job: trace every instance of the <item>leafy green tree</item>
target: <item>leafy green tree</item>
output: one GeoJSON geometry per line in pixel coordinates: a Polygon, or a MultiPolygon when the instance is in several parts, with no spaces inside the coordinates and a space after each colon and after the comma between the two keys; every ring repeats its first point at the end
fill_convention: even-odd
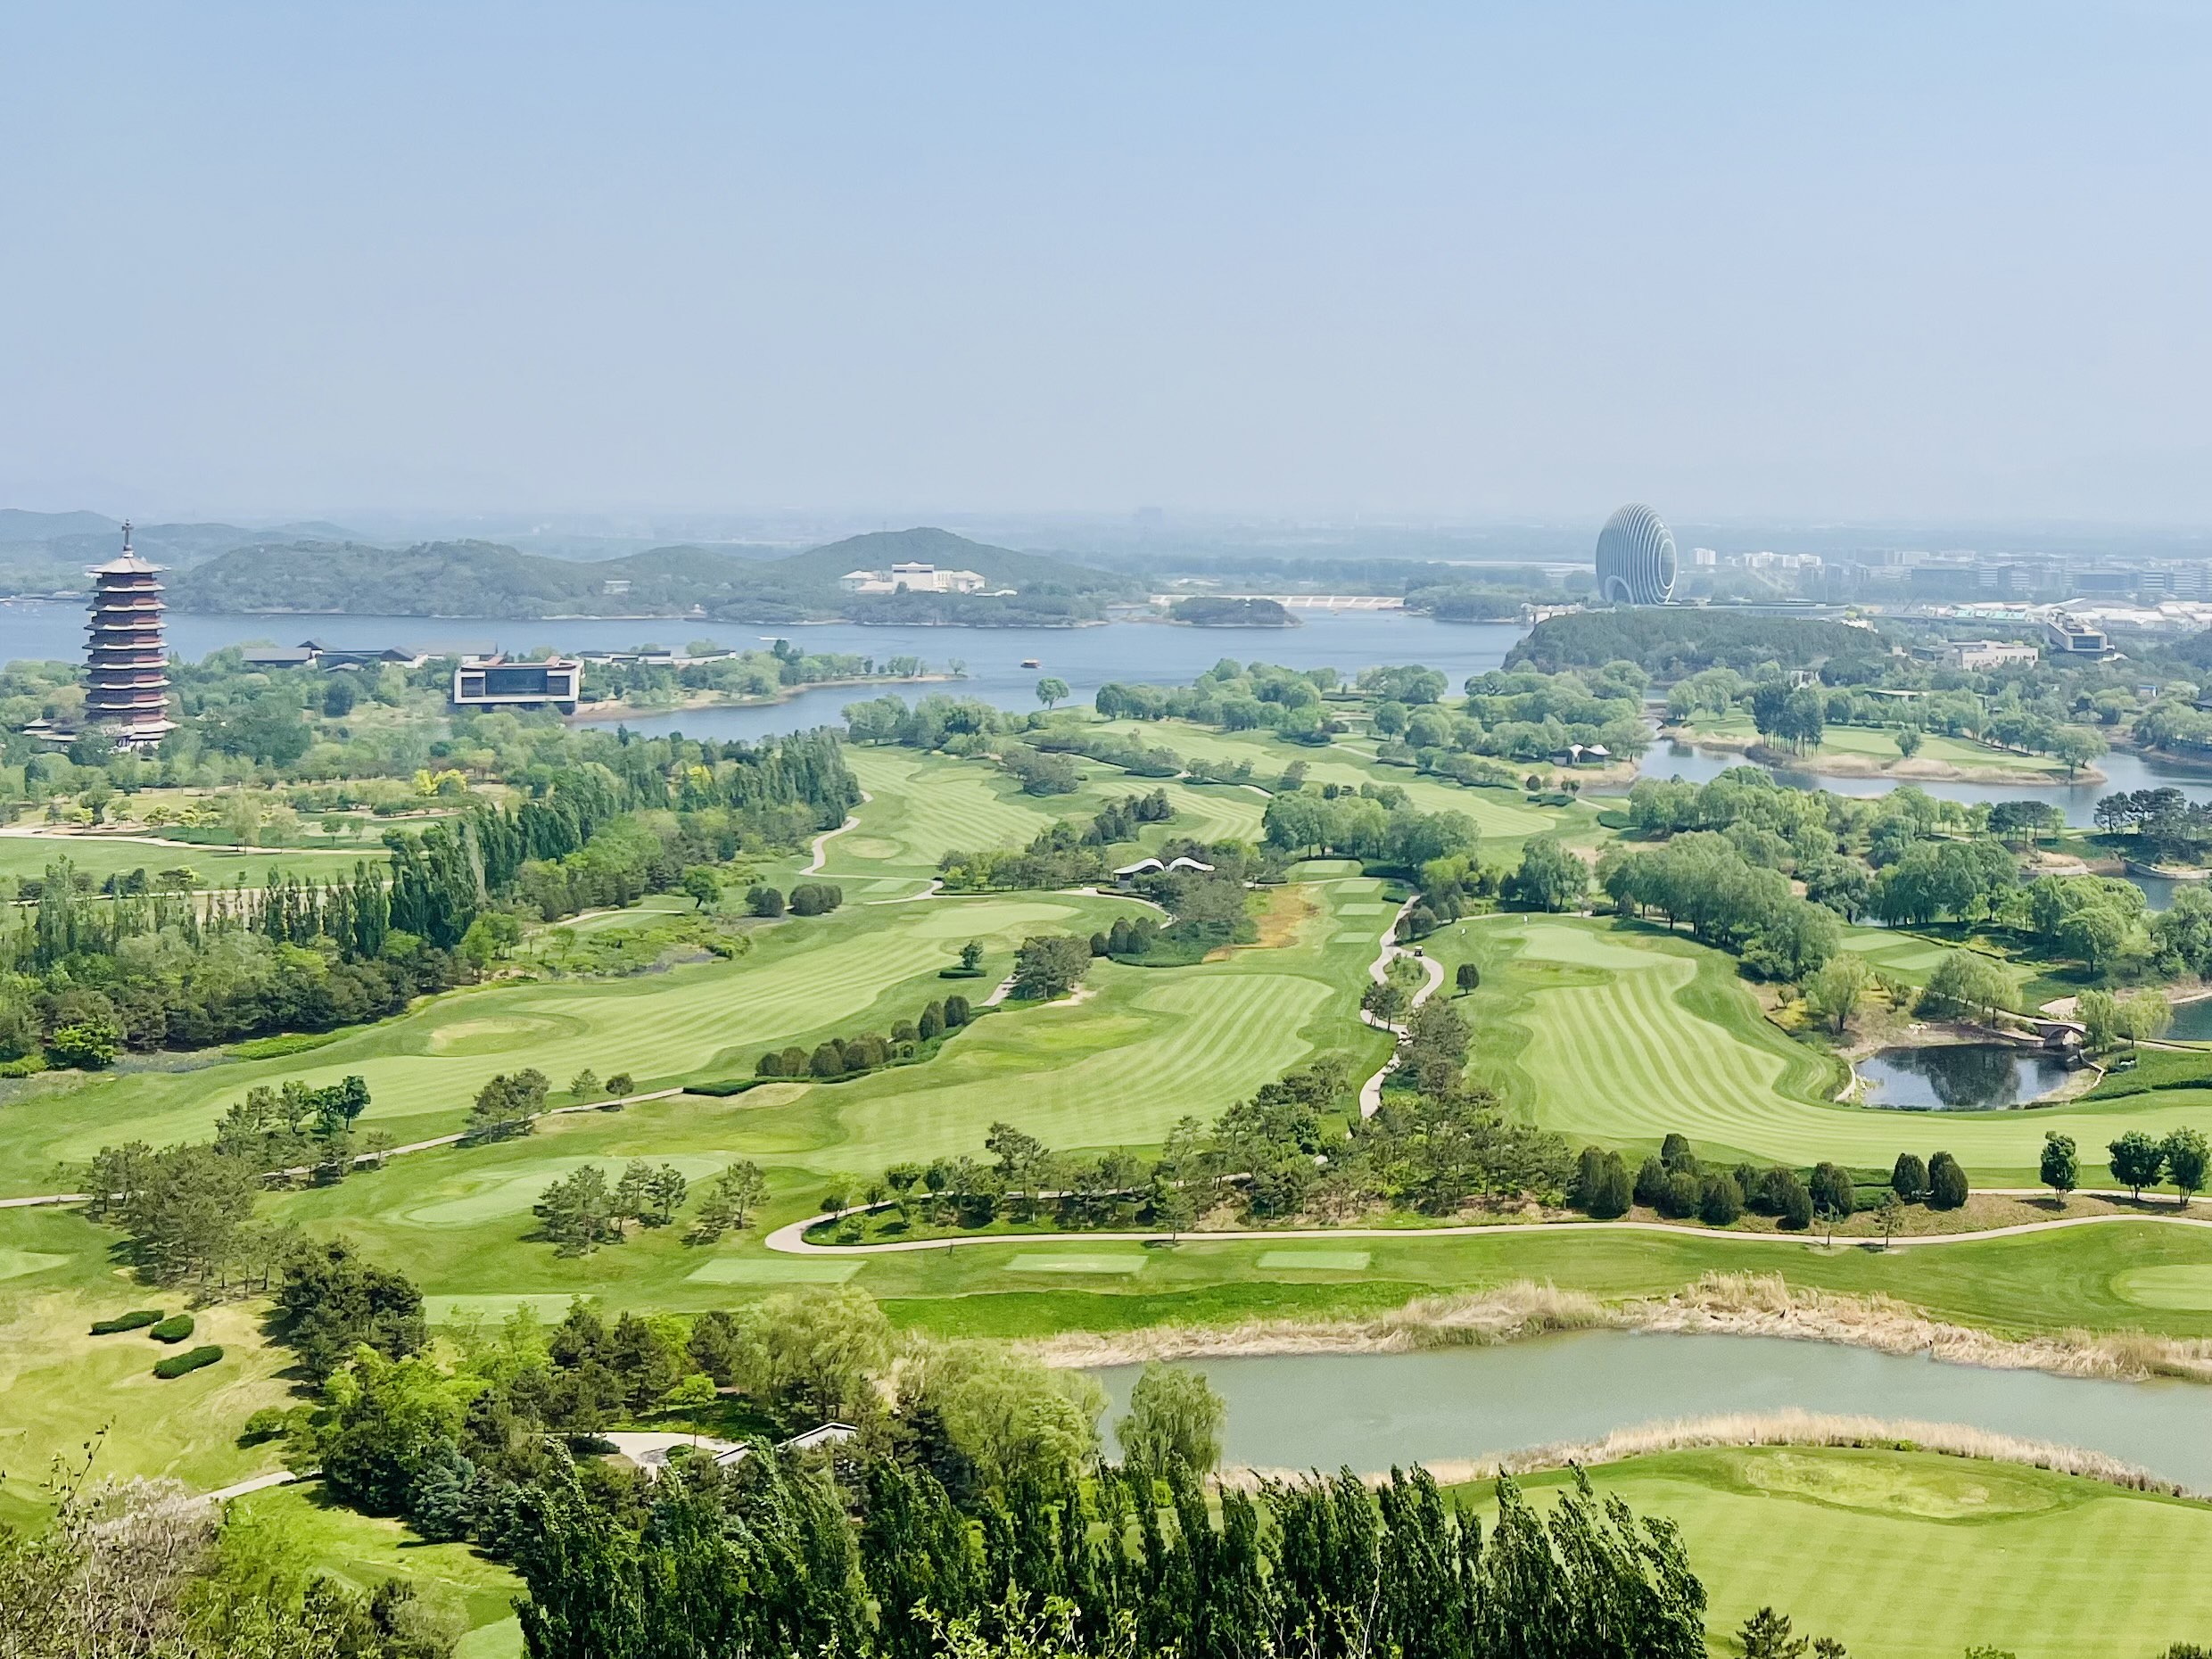
{"type": "Polygon", "coordinates": [[[88,1021],[64,1025],[54,1030],[45,1042],[48,1061],[56,1067],[88,1070],[105,1069],[113,1064],[120,1047],[120,1034],[111,1023],[88,1021]]]}
{"type": "Polygon", "coordinates": [[[620,1099],[635,1092],[635,1084],[631,1075],[625,1071],[610,1075],[606,1081],[607,1093],[610,1097],[620,1099]]]}
{"type": "Polygon", "coordinates": [[[1927,1196],[1928,1189],[1928,1173],[1925,1162],[1916,1154],[1907,1152],[1900,1154],[1894,1162],[1890,1185],[1902,1201],[1908,1204],[1919,1201],[1927,1196]]]}
{"type": "Polygon", "coordinates": [[[1810,1184],[1810,1190],[1817,1212],[1830,1220],[1846,1218],[1854,1211],[1855,1193],[1853,1180],[1848,1171],[1835,1163],[1824,1161],[1814,1167],[1810,1184]]]}
{"type": "Polygon", "coordinates": [[[1221,1455],[1221,1435],[1226,1416],[1226,1403],[1211,1389],[1203,1373],[1153,1363],[1148,1364],[1131,1392],[1130,1411],[1115,1424],[1124,1458],[1159,1472],[1177,1462],[1197,1475],[1211,1473],[1221,1455]]]}
{"type": "Polygon", "coordinates": [[[365,1344],[389,1359],[401,1359],[423,1349],[428,1337],[420,1292],[402,1273],[368,1262],[353,1244],[343,1238],[298,1253],[287,1267],[276,1297],[276,1319],[282,1340],[298,1354],[301,1366],[317,1382],[326,1382],[365,1344]]]}
{"type": "Polygon", "coordinates": [[[594,1070],[588,1067],[576,1073],[569,1083],[569,1093],[574,1100],[580,1102],[587,1102],[596,1098],[600,1089],[600,1080],[594,1070]]]}
{"type": "Polygon", "coordinates": [[[1927,1205],[1933,1209],[1954,1209],[1963,1207],[1970,1194],[1967,1174],[1948,1151],[1937,1151],[1929,1161],[1927,1205]]]}
{"type": "Polygon", "coordinates": [[[810,1428],[826,1421],[864,1422],[878,1404],[875,1385],[889,1366],[893,1346],[889,1325],[875,1299],[849,1286],[836,1289],[779,1293],[754,1304],[739,1317],[743,1333],[735,1380],[762,1407],[789,1424],[810,1428]]]}
{"type": "Polygon", "coordinates": [[[1034,936],[1024,940],[1017,953],[1011,995],[1022,999],[1051,1000],[1066,995],[1080,984],[1092,962],[1086,941],[1073,936],[1034,936]]]}
{"type": "Polygon", "coordinates": [[[774,919],[782,917],[787,910],[783,892],[771,885],[762,884],[751,887],[747,894],[747,906],[749,914],[757,918],[774,919]]]}
{"type": "Polygon", "coordinates": [[[685,870],[681,878],[681,891],[694,900],[696,909],[701,911],[718,903],[721,890],[719,881],[714,870],[705,866],[694,866],[685,870]]]}
{"type": "Polygon", "coordinates": [[[1887,1250],[1890,1242],[1903,1226],[1905,1208],[1895,1190],[1885,1192],[1875,1210],[1875,1225],[1884,1242],[1884,1250],[1887,1250]]]}
{"type": "Polygon", "coordinates": [[[1927,1012],[1993,1021],[2014,995],[2010,978],[1993,962],[1974,952],[1960,950],[1948,953],[1932,971],[1920,996],[1920,1007],[1927,1012]]]}
{"type": "Polygon", "coordinates": [[[2175,1129],[2165,1137],[2160,1148],[2167,1176],[2177,1188],[2177,1203],[2185,1209],[2194,1193],[2205,1187],[2208,1151],[2206,1137],[2195,1128],[2183,1127],[2175,1129]]]}
{"type": "Polygon", "coordinates": [[[2073,1138],[2055,1131],[2046,1132],[2041,1155],[2040,1180],[2062,1198],[2077,1186],[2079,1172],[2076,1145],[2073,1138]]]}
{"type": "Polygon", "coordinates": [[[1525,844],[1520,866],[1503,884],[1500,894],[1510,902],[1549,912],[1579,907],[1588,889],[1590,875],[1589,867],[1552,836],[1533,838],[1525,844]]]}
{"type": "Polygon", "coordinates": [[[1713,1171],[1704,1176],[1699,1209],[1700,1218],[1708,1226],[1721,1227],[1731,1225],[1742,1215],[1745,1197],[1734,1176],[1725,1171],[1713,1171]]]}
{"type": "Polygon", "coordinates": [[[953,1490],[1011,1497],[1022,1492],[1069,1489],[1096,1457],[1098,1443],[1096,1423],[1106,1399],[1101,1384],[1085,1374],[1051,1367],[994,1344],[956,1342],[926,1346],[908,1354],[901,1368],[901,1403],[909,1421],[923,1426],[920,1454],[926,1465],[947,1469],[953,1490]]]}
{"type": "Polygon", "coordinates": [[[1761,1608],[1740,1626],[1737,1635],[1746,1659],[1803,1659],[1810,1647],[1810,1638],[1794,1637],[1791,1620],[1770,1606],[1761,1608]]]}
{"type": "Polygon", "coordinates": [[[563,1256],[588,1255],[603,1242],[618,1242],[623,1238],[616,1198],[598,1165],[586,1165],[547,1187],[533,1208],[544,1237],[555,1243],[563,1256]]]}
{"type": "Polygon", "coordinates": [[[229,1260],[251,1213],[260,1183],[257,1171],[206,1146],[185,1144],[152,1154],[136,1174],[136,1185],[115,1209],[131,1255],[144,1275],[155,1283],[214,1278],[229,1260]]]}
{"type": "Polygon", "coordinates": [[[549,1085],[545,1075],[532,1068],[526,1068],[512,1074],[497,1074],[486,1082],[476,1094],[466,1127],[466,1135],[471,1141],[499,1140],[529,1132],[536,1117],[543,1112],[549,1085]]]}
{"type": "Polygon", "coordinates": [[[984,954],[984,946],[980,941],[970,940],[962,946],[959,954],[960,966],[962,971],[970,974],[978,973],[984,954]]]}
{"type": "Polygon", "coordinates": [[[1831,957],[1805,982],[1804,997],[1808,1011],[1829,1026],[1834,1035],[1842,1036],[1850,1019],[1859,1011],[1871,981],[1871,970],[1858,955],[1845,951],[1831,957]]]}
{"type": "Polygon", "coordinates": [[[1481,983],[1480,967],[1474,962],[1462,962],[1457,969],[1455,981],[1457,993],[1463,995],[1469,994],[1478,988],[1481,983]]]}
{"type": "Polygon", "coordinates": [[[2130,1188],[2135,1199],[2140,1201],[2142,1187],[2157,1184],[2166,1166],[2166,1151],[2160,1143],[2142,1130],[2129,1130],[2108,1144],[2109,1168],[2115,1179],[2130,1188]]]}
{"type": "Polygon", "coordinates": [[[1036,689],[1037,698],[1050,711],[1059,701],[1065,700],[1070,694],[1070,688],[1065,681],[1056,676],[1045,676],[1038,681],[1036,689]]]}

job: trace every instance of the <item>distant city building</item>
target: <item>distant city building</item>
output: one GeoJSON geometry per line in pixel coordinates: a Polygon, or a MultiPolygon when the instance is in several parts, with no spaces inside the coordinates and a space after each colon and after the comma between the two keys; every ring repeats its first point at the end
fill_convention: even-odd
{"type": "Polygon", "coordinates": [[[2104,631],[2068,616],[2059,615],[2051,618],[2046,625],[2051,648],[2061,656],[2078,657],[2101,656],[2110,648],[2108,637],[2104,631]]]}
{"type": "Polygon", "coordinates": [[[1698,547],[1692,549],[1690,562],[1695,568],[1714,568],[1719,563],[1719,556],[1716,550],[1711,548],[1698,547]]]}
{"type": "Polygon", "coordinates": [[[1677,575],[1677,550],[1671,533],[1651,508],[1638,503],[1622,508],[1605,523],[1597,541],[1595,558],[1599,598],[1610,604],[1661,605],[1670,600],[1677,575]]]}
{"type": "Polygon", "coordinates": [[[177,727],[168,715],[166,656],[162,626],[163,602],[158,568],[134,554],[130,524],[124,524],[121,557],[89,570],[95,585],[88,626],[85,726],[111,734],[119,748],[152,747],[177,727]]]}
{"type": "Polygon", "coordinates": [[[886,594],[896,592],[974,593],[982,591],[986,584],[986,578],[976,571],[953,569],[941,570],[928,562],[895,563],[887,571],[851,571],[840,578],[840,585],[847,593],[886,594]]]}
{"type": "Polygon", "coordinates": [[[1981,672],[2011,665],[2034,664],[2040,659],[2039,648],[2031,643],[1982,640],[1947,641],[1935,648],[1937,658],[1948,666],[1968,672],[1981,672]]]}
{"type": "Polygon", "coordinates": [[[580,697],[582,672],[581,661],[557,658],[537,662],[510,662],[502,656],[463,658],[455,670],[451,700],[456,706],[558,707],[562,713],[574,714],[580,697]]]}

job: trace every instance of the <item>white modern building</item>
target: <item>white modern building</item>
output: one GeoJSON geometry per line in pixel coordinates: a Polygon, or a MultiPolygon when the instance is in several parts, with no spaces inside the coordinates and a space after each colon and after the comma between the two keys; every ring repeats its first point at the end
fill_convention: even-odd
{"type": "Polygon", "coordinates": [[[971,570],[941,569],[924,562],[895,563],[887,571],[852,571],[840,577],[840,586],[848,593],[887,594],[899,591],[944,593],[974,593],[982,591],[986,585],[986,577],[971,570]]]}
{"type": "Polygon", "coordinates": [[[557,707],[564,714],[574,714],[580,697],[582,667],[581,661],[557,658],[532,662],[510,662],[501,656],[463,658],[455,670],[451,700],[456,706],[557,707]]]}

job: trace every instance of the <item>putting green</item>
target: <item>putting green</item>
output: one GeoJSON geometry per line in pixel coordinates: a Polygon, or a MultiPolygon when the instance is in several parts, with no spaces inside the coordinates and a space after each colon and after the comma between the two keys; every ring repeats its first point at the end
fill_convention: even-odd
{"type": "Polygon", "coordinates": [[[2115,1275],[2110,1283],[2115,1293],[2128,1301],[2142,1307],[2176,1311],[2212,1312],[2212,1265],[2167,1265],[2131,1268],[2115,1275]]]}
{"type": "Polygon", "coordinates": [[[1278,1269],[1341,1272],[1365,1271],[1371,1263],[1371,1251],[1359,1250],[1300,1249],[1278,1249],[1261,1252],[1256,1264],[1262,1270],[1278,1269]]]}
{"type": "MultiPolygon", "coordinates": [[[[1638,1514],[1672,1519],[1709,1597],[1707,1622],[1716,1652],[1739,1653],[1731,1633],[1761,1605],[1790,1614],[1797,1635],[1839,1638],[1853,1655],[1890,1659],[1953,1659],[1973,1647],[2041,1659],[2158,1654],[2212,1627],[2212,1506],[2130,1492],[2078,1478],[1927,1453],[1842,1449],[1674,1452],[1590,1470],[1599,1492],[1622,1496],[1638,1514]]],[[[1523,1482],[1541,1508],[1569,1482],[1563,1473],[1523,1482]]],[[[1484,1489],[1465,1489],[1487,1522],[1491,1513],[1484,1489]]]]}
{"type": "Polygon", "coordinates": [[[21,1278],[66,1265],[70,1259],[68,1256],[11,1248],[0,1247],[0,1280],[21,1278]]]}
{"type": "Polygon", "coordinates": [[[1762,1492],[1872,1514],[1941,1520],[2035,1514],[2066,1506],[2050,1483],[2009,1465],[1958,1460],[1954,1466],[1918,1468],[1889,1461],[1836,1459],[1808,1451],[1782,1449],[1740,1460],[1735,1466],[1741,1479],[1762,1492]]]}
{"type": "Polygon", "coordinates": [[[538,1017],[511,1017],[497,1019],[462,1019],[433,1028],[425,1035],[424,1048],[429,1054],[444,1055],[502,1054],[541,1046],[553,1039],[576,1035],[582,1022],[538,1017]]]}
{"type": "MultiPolygon", "coordinates": [[[[400,1211],[394,1219],[419,1227],[440,1228],[469,1226],[497,1217],[527,1214],[548,1186],[591,1163],[602,1168],[611,1184],[618,1178],[626,1158],[610,1157],[551,1157],[534,1160],[520,1168],[453,1174],[434,1189],[448,1194],[400,1211]]],[[[691,1182],[713,1176],[737,1159],[735,1154],[681,1153],[670,1155],[639,1153],[654,1164],[672,1163],[691,1182]]]]}
{"type": "Polygon", "coordinates": [[[1137,1254],[1048,1254],[1021,1253],[1006,1264],[1006,1270],[1018,1273],[1066,1275],[1135,1275],[1145,1268],[1147,1258],[1137,1254]]]}
{"type": "Polygon", "coordinates": [[[710,1260],[685,1276],[694,1283],[739,1284],[766,1284],[846,1282],[867,1265],[864,1260],[811,1258],[724,1257],[710,1260]]]}
{"type": "Polygon", "coordinates": [[[1046,929],[1064,928],[1077,912],[1076,905],[1044,901],[986,898],[951,905],[938,901],[916,902],[923,913],[906,929],[914,937],[931,940],[964,940],[1002,934],[1022,935],[1046,929]]]}

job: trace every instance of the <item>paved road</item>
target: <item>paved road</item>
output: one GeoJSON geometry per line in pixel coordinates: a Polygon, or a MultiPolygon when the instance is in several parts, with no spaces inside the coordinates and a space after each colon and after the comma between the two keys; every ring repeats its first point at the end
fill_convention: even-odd
{"type": "MultiPolygon", "coordinates": [[[[1758,1246],[1822,1247],[1825,1235],[1729,1232],[1656,1222],[1634,1221],[1519,1223],[1416,1228],[1340,1226],[1296,1229],[1228,1229],[1179,1233],[1133,1231],[971,1235],[866,1245],[819,1245],[804,1239],[805,1231],[833,1217],[820,1215],[778,1228],[763,1241],[769,1250],[787,1254],[854,1257],[982,1245],[1068,1244],[1102,1242],[1148,1242],[1173,1238],[1185,1242],[1383,1239],[1404,1242],[1427,1239],[1546,1234],[1564,1237],[1605,1237],[1624,1230],[1723,1243],[1758,1246]]],[[[1893,1249],[1930,1248],[2108,1224],[2138,1222],[2212,1229],[2212,1219],[2187,1215],[2125,1214],[2068,1217],[1956,1234],[1902,1235],[1890,1242],[1893,1249]]],[[[1845,1248],[1879,1249],[1880,1240],[1854,1236],[1837,1241],[1845,1248]]]]}
{"type": "MultiPolygon", "coordinates": [[[[1396,943],[1397,922],[1418,903],[1421,896],[1416,892],[1407,898],[1385,928],[1379,940],[1379,954],[1368,970],[1372,981],[1384,983],[1390,964],[1395,958],[1415,954],[1396,943]]],[[[1362,1118],[1373,1116],[1379,1110],[1384,1080],[1399,1067],[1401,1056],[1395,1050],[1388,1061],[1362,1085],[1359,1099],[1362,1118]]],[[[1424,968],[1427,982],[1414,994],[1408,1009],[1419,1007],[1443,984],[1444,973],[1442,963],[1424,954],[1416,958],[1424,968]]],[[[1359,1016],[1363,1021],[1402,1038],[1408,1033],[1405,1023],[1380,1021],[1363,1009],[1359,1016]]]]}

